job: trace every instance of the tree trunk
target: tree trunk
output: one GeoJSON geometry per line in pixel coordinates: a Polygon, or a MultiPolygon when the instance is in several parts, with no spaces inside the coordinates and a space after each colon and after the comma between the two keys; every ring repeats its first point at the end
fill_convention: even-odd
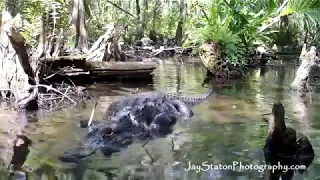
{"type": "MultiPolygon", "coordinates": [[[[21,109],[34,110],[38,109],[37,100],[38,89],[33,87],[33,91],[30,91],[30,85],[36,85],[38,81],[37,73],[35,71],[37,67],[31,67],[29,60],[29,56],[27,52],[25,44],[26,44],[25,40],[13,24],[14,20],[8,12],[4,11],[2,14],[0,30],[0,39],[2,46],[0,46],[0,90],[7,90],[6,93],[2,93],[2,98],[6,98],[10,91],[14,96],[17,104],[17,108],[21,109]]],[[[38,65],[35,62],[34,65],[38,65]]]]}
{"type": "Polygon", "coordinates": [[[73,7],[72,11],[71,28],[72,30],[76,36],[74,42],[75,40],[75,48],[83,52],[87,52],[88,50],[88,46],[87,35],[85,27],[85,11],[84,4],[83,0],[73,0],[73,7]]]}
{"type": "Polygon", "coordinates": [[[183,30],[182,28],[183,24],[183,20],[184,16],[183,18],[184,4],[184,0],[180,0],[180,9],[179,20],[176,32],[175,41],[176,39],[176,45],[178,46],[182,46],[182,38],[183,30]]]}
{"type": "Polygon", "coordinates": [[[99,38],[92,46],[89,51],[88,51],[86,60],[91,61],[111,61],[112,59],[116,61],[125,61],[126,57],[124,53],[122,52],[120,44],[114,39],[115,35],[115,29],[114,24],[113,22],[108,25],[108,27],[107,32],[101,36],[99,38]]]}
{"type": "MultiPolygon", "coordinates": [[[[147,9],[148,9],[148,0],[143,0],[143,5],[142,8],[143,8],[142,14],[140,13],[140,6],[138,6],[138,4],[137,4],[137,8],[139,7],[139,11],[138,11],[138,9],[137,9],[137,13],[139,12],[139,14],[140,16],[138,16],[140,20],[141,19],[141,21],[139,20],[138,22],[141,22],[141,26],[138,24],[138,26],[137,26],[137,36],[136,36],[136,40],[139,40],[144,37],[145,34],[146,26],[147,26],[147,9]],[[140,14],[141,14],[141,15],[140,14]]],[[[137,0],[136,3],[139,3],[139,1],[137,0]]]]}
{"type": "Polygon", "coordinates": [[[138,18],[140,15],[140,4],[139,0],[136,0],[136,12],[138,18]]]}
{"type": "Polygon", "coordinates": [[[300,56],[301,63],[298,69],[294,80],[291,84],[290,86],[292,90],[294,90],[298,92],[300,96],[304,96],[305,95],[310,91],[309,86],[310,72],[311,74],[312,69],[318,66],[319,68],[319,59],[316,55],[316,49],[313,45],[308,53],[305,49],[305,44],[304,46],[300,56]]]}
{"type": "Polygon", "coordinates": [[[149,35],[149,38],[155,42],[158,40],[157,37],[157,36],[156,33],[157,35],[155,28],[156,30],[156,26],[157,14],[160,4],[160,1],[158,0],[156,0],[153,10],[152,24],[152,28],[149,35]]]}
{"type": "Polygon", "coordinates": [[[147,16],[148,4],[148,0],[143,0],[143,12],[141,20],[142,22],[142,34],[144,35],[146,29],[147,21],[147,16]]]}
{"type": "MultiPolygon", "coordinates": [[[[137,23],[136,30],[135,41],[137,41],[141,39],[143,37],[142,26],[141,26],[138,24],[137,23]]],[[[136,1],[136,12],[137,14],[138,22],[141,22],[141,17],[140,15],[141,13],[140,0],[136,0],[135,3],[136,1]]]]}

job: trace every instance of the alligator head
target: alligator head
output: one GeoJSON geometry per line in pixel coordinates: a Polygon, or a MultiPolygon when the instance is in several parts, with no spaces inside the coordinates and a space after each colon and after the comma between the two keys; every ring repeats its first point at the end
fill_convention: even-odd
{"type": "MultiPolygon", "coordinates": [[[[135,139],[144,140],[159,137],[163,137],[171,133],[178,117],[174,114],[160,111],[159,107],[149,104],[141,108],[139,107],[134,108],[128,107],[124,108],[123,110],[118,112],[108,120],[104,121],[93,121],[88,128],[88,132],[83,141],[84,142],[79,148],[74,151],[68,152],[58,158],[64,162],[77,162],[99,151],[105,156],[109,156],[132,144],[135,139]]],[[[86,127],[84,122],[80,122],[82,127],[86,127]]]]}
{"type": "Polygon", "coordinates": [[[119,152],[121,148],[123,148],[127,146],[133,142],[134,133],[131,131],[133,130],[130,126],[130,121],[128,116],[124,116],[120,118],[118,123],[111,121],[106,122],[102,121],[95,121],[88,127],[88,131],[81,144],[79,148],[68,152],[58,158],[64,162],[77,162],[84,158],[96,153],[98,151],[102,152],[103,156],[108,156],[114,153],[119,152]]]}

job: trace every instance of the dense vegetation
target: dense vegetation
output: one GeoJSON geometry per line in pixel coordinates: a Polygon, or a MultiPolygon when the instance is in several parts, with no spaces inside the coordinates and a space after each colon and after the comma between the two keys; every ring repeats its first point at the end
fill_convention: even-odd
{"type": "MultiPolygon", "coordinates": [[[[133,1],[129,0],[119,1],[115,0],[97,1],[93,1],[83,0],[85,15],[85,27],[88,33],[89,43],[95,40],[105,31],[104,27],[111,22],[115,22],[119,31],[123,33],[125,42],[131,44],[144,36],[148,36],[155,41],[163,41],[164,38],[174,38],[177,45],[189,46],[194,44],[199,47],[203,44],[209,42],[219,42],[223,47],[223,51],[226,56],[225,59],[233,64],[242,64],[246,63],[248,51],[252,51],[255,44],[264,45],[269,48],[275,44],[279,47],[286,47],[290,49],[300,47],[303,43],[312,44],[316,44],[319,42],[320,2],[316,0],[248,0],[243,1],[229,0],[203,0],[199,1],[187,0],[171,0],[167,1],[155,0],[139,0],[133,1]]],[[[68,37],[70,46],[76,46],[76,41],[74,31],[71,31],[70,17],[74,15],[72,10],[73,4],[79,4],[80,0],[66,1],[68,0],[38,0],[16,1],[19,3],[14,3],[8,0],[0,5],[1,8],[7,7],[13,15],[21,13],[25,21],[23,28],[23,34],[30,44],[36,45],[36,38],[40,33],[43,16],[49,15],[58,21],[54,22],[55,34],[59,34],[60,29],[63,29],[64,35],[68,37]]]]}

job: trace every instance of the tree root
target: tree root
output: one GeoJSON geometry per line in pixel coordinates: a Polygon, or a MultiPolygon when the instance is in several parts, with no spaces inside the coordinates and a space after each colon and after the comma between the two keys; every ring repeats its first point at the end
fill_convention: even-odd
{"type": "Polygon", "coordinates": [[[51,86],[44,85],[40,84],[36,85],[30,86],[30,88],[41,87],[43,87],[47,89],[47,91],[50,91],[51,90],[57,93],[62,95],[63,97],[61,98],[66,98],[70,100],[72,103],[76,105],[77,103],[65,94],[68,92],[68,91],[70,87],[68,85],[68,87],[65,93],[63,93],[60,91],[56,89],[51,86]]]}
{"type": "Polygon", "coordinates": [[[316,49],[313,45],[308,52],[306,49],[306,45],[304,45],[299,59],[300,59],[301,63],[297,71],[294,81],[291,83],[290,88],[298,93],[300,97],[305,97],[310,91],[309,85],[310,77],[313,68],[319,68],[320,66],[319,59],[320,59],[317,55],[316,49]]]}
{"type": "MultiPolygon", "coordinates": [[[[55,87],[50,86],[41,84],[37,84],[39,85],[29,86],[29,90],[33,89],[32,90],[32,93],[26,98],[18,102],[18,109],[24,109],[19,106],[22,106],[26,103],[23,101],[29,101],[29,99],[35,98],[39,99],[37,101],[39,108],[48,110],[53,111],[63,108],[77,105],[80,102],[84,102],[84,100],[89,99],[91,98],[85,89],[85,88],[77,86],[72,86],[64,84],[61,84],[55,87]],[[40,88],[44,88],[47,90],[45,91],[44,91],[40,88]]],[[[11,108],[13,109],[17,108],[14,105],[15,103],[12,103],[11,108]]],[[[5,89],[0,89],[0,91],[9,91],[11,90],[5,89]]],[[[13,99],[6,99],[6,101],[11,101],[13,102],[13,99]]]]}

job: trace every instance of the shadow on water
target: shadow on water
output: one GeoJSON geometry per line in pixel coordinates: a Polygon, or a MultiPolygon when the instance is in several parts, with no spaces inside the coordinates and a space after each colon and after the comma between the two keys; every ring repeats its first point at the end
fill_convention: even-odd
{"type": "MultiPolygon", "coordinates": [[[[320,150],[320,122],[315,120],[320,118],[318,93],[313,94],[312,103],[307,104],[302,102],[289,92],[289,86],[295,75],[295,67],[278,68],[274,67],[255,70],[250,73],[247,78],[239,81],[232,81],[223,84],[207,80],[207,84],[201,86],[205,80],[206,70],[201,64],[179,64],[172,61],[162,61],[156,70],[153,84],[96,84],[89,86],[90,91],[99,97],[99,103],[94,119],[102,119],[105,110],[109,104],[122,96],[137,92],[156,90],[182,94],[183,95],[204,93],[212,86],[219,90],[219,95],[208,100],[195,108],[195,116],[190,122],[178,124],[175,128],[175,132],[169,137],[165,139],[159,139],[149,142],[146,147],[154,160],[152,166],[150,157],[139,143],[135,143],[120,152],[107,158],[100,154],[88,158],[78,164],[65,164],[57,160],[57,157],[67,150],[77,146],[85,132],[77,126],[80,121],[89,117],[94,103],[88,102],[86,108],[82,107],[63,109],[57,112],[38,112],[38,121],[30,122],[24,127],[24,131],[33,142],[25,164],[22,168],[29,172],[29,179],[85,180],[98,179],[178,179],[264,179],[264,171],[260,169],[243,169],[244,165],[265,165],[263,149],[268,132],[268,124],[262,120],[261,114],[270,113],[274,101],[281,101],[286,109],[286,115],[291,121],[286,122],[287,126],[295,129],[308,137],[317,155],[320,150]],[[202,165],[202,171],[197,173],[196,169],[186,171],[190,165],[202,165]],[[171,151],[171,137],[175,143],[175,151],[171,151]],[[206,165],[213,164],[212,168],[208,169],[206,165]],[[227,169],[234,165],[236,169],[227,169]],[[230,165],[224,166],[218,169],[219,165],[230,165]]],[[[315,179],[320,177],[320,159],[316,156],[308,171],[302,175],[297,175],[294,179],[315,179]]],[[[10,137],[5,133],[0,133],[0,150],[7,148],[5,143],[10,137]]],[[[8,170],[0,171],[0,179],[6,179],[8,170]]],[[[6,119],[13,117],[4,110],[0,114],[7,114],[6,119]]]]}

